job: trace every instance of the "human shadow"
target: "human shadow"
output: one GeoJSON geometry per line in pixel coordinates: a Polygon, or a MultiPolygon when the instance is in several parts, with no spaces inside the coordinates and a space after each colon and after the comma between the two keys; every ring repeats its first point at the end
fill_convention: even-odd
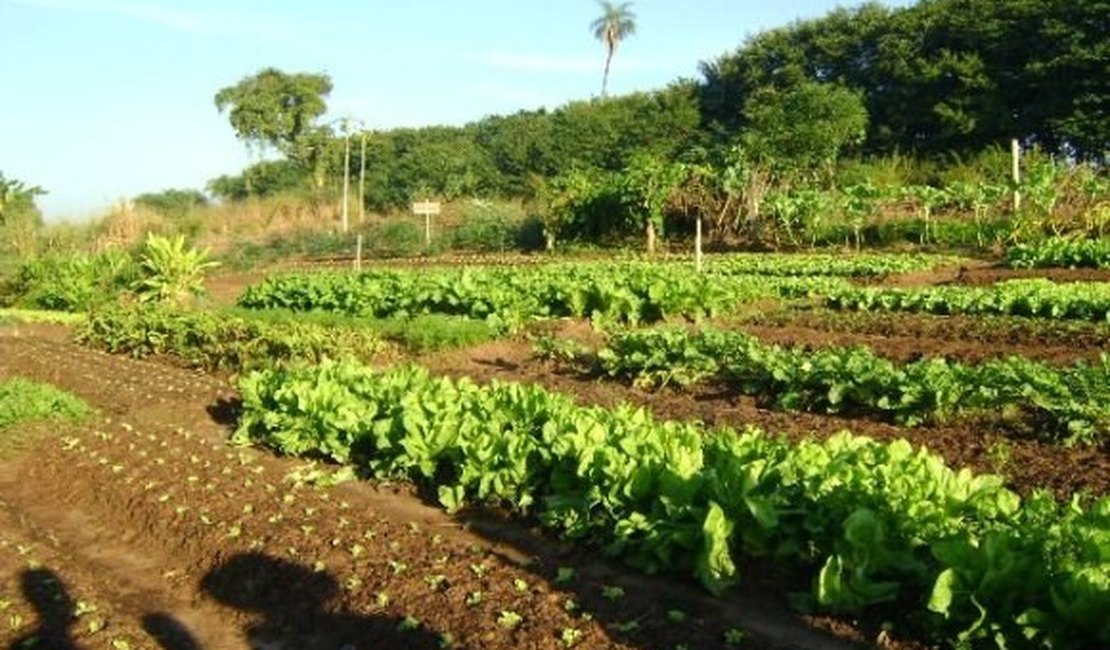
{"type": "Polygon", "coordinates": [[[161,612],[145,614],[141,620],[143,629],[165,650],[202,650],[201,646],[189,630],[180,622],[168,614],[161,612]]]}
{"type": "Polygon", "coordinates": [[[283,559],[256,552],[235,554],[205,575],[201,582],[202,590],[223,605],[254,614],[256,619],[243,630],[253,647],[297,648],[305,650],[347,648],[354,650],[375,649],[422,650],[440,647],[440,636],[422,628],[408,629],[401,619],[387,616],[358,614],[345,610],[339,602],[339,585],[333,576],[283,559]]]}
{"type": "Polygon", "coordinates": [[[59,650],[77,650],[78,647],[70,635],[70,629],[76,619],[76,605],[60,577],[49,569],[40,568],[24,570],[20,576],[21,587],[24,598],[35,610],[38,616],[38,625],[32,632],[17,639],[9,646],[10,650],[20,650],[31,647],[59,650]]]}

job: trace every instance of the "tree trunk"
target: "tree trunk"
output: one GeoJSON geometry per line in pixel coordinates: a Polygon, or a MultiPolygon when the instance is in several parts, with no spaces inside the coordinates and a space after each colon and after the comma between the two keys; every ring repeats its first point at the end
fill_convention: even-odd
{"type": "Polygon", "coordinates": [[[611,60],[613,56],[613,49],[609,48],[607,56],[603,76],[603,83],[601,91],[601,98],[605,98],[607,95],[607,85],[610,69],[611,60]]]}

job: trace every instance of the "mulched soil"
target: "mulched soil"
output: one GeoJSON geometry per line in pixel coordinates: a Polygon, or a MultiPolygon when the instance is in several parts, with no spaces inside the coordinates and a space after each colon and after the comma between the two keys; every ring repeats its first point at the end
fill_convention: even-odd
{"type": "MultiPolygon", "coordinates": [[[[356,481],[325,489],[305,479],[322,467],[227,444],[227,425],[234,417],[235,394],[224,379],[171,366],[93,352],[59,339],[57,333],[25,327],[17,334],[0,329],[0,377],[20,376],[51,383],[82,396],[101,412],[89,424],[37,430],[38,442],[0,462],[0,602],[8,625],[0,627],[0,647],[11,647],[34,636],[51,648],[294,649],[439,648],[448,632],[458,648],[560,648],[562,635],[578,637],[576,648],[722,648],[725,631],[735,627],[749,631],[746,647],[848,648],[851,642],[878,638],[880,629],[831,618],[805,619],[786,610],[786,591],[807,587],[795,577],[767,567],[745,566],[743,588],[726,598],[710,598],[686,578],[644,576],[550,540],[524,524],[482,511],[451,517],[424,502],[411,486],[356,481]],[[626,596],[612,601],[601,595],[606,586],[621,586],[626,596]],[[577,570],[569,583],[556,580],[559,566],[577,570]],[[682,610],[689,618],[681,624],[670,621],[669,610],[682,610]]],[[[884,640],[882,647],[915,648],[884,640]]]]}

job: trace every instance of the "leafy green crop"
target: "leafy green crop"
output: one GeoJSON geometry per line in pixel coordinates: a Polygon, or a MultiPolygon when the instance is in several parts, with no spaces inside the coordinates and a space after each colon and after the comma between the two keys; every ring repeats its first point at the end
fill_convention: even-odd
{"type": "Polygon", "coordinates": [[[614,377],[625,377],[642,386],[687,385],[713,377],[730,383],[746,394],[764,396],[780,409],[878,415],[912,427],[925,421],[942,422],[963,414],[983,412],[1022,416],[1036,423],[1042,436],[1068,443],[1099,443],[1110,433],[1110,356],[1096,363],[1079,362],[1063,370],[1019,357],[989,360],[971,366],[934,357],[899,365],[864,347],[785,348],[765,344],[745,333],[703,329],[693,332],[678,327],[620,332],[611,336],[608,345],[595,354],[601,370],[614,377]]]}
{"type": "Polygon", "coordinates": [[[136,357],[165,354],[173,354],[191,365],[210,369],[237,370],[293,360],[316,361],[329,357],[351,356],[366,360],[385,349],[381,338],[365,328],[350,326],[331,327],[310,322],[286,321],[269,322],[217,313],[180,311],[175,309],[146,306],[141,308],[111,309],[92,312],[86,321],[77,327],[76,336],[80,342],[116,353],[126,353],[136,357]]]}
{"type": "Polygon", "coordinates": [[[1004,262],[1012,268],[1051,268],[1055,267],[1074,268],[1080,267],[1097,268],[1110,268],[1110,238],[1098,239],[1081,239],[1070,237],[1053,237],[1030,244],[1021,244],[1013,246],[1006,251],[1004,262]]]}
{"type": "Polygon", "coordinates": [[[1010,315],[1041,318],[1110,322],[1110,283],[1082,282],[1057,284],[1045,279],[1008,280],[988,287],[939,286],[908,289],[898,288],[846,288],[827,293],[826,304],[830,308],[885,311],[912,311],[939,314],[971,314],[1010,315]]]}
{"type": "Polygon", "coordinates": [[[698,275],[691,269],[674,265],[631,263],[549,265],[539,269],[490,268],[428,271],[374,271],[357,274],[305,274],[271,278],[247,289],[238,304],[251,309],[323,310],[377,318],[404,317],[425,313],[454,314],[485,320],[496,328],[512,329],[531,318],[581,316],[605,323],[651,323],[667,317],[698,318],[731,311],[739,304],[761,299],[822,293],[848,287],[844,280],[832,278],[772,278],[753,276],[698,275]]]}
{"type": "Polygon", "coordinates": [[[240,383],[245,408],[235,440],[263,444],[285,453],[321,455],[362,466],[379,476],[408,477],[437,487],[442,504],[453,509],[469,503],[495,503],[538,516],[548,527],[651,571],[676,570],[696,576],[716,594],[738,579],[744,556],[764,556],[812,570],[815,603],[829,609],[859,612],[880,604],[895,608],[926,636],[983,647],[1095,647],[1110,644],[1110,562],[1110,497],[1088,504],[1078,497],[1064,507],[1042,492],[1023,500],[1003,487],[998,477],[948,469],[939,457],[902,441],[884,444],[845,433],[824,441],[793,444],[757,431],[705,430],[694,424],[654,421],[643,409],[580,407],[570,399],[533,386],[432,378],[422,369],[404,368],[378,372],[350,362],[326,362],[315,367],[273,369],[251,374],[240,383]]]}

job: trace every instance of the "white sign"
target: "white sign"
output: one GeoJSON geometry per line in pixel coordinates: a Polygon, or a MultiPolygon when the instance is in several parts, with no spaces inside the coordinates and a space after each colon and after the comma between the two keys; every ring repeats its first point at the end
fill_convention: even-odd
{"type": "Polygon", "coordinates": [[[414,202],[412,205],[412,210],[414,214],[421,215],[436,215],[440,214],[441,208],[441,204],[437,202],[423,201],[425,202],[414,202]]]}

